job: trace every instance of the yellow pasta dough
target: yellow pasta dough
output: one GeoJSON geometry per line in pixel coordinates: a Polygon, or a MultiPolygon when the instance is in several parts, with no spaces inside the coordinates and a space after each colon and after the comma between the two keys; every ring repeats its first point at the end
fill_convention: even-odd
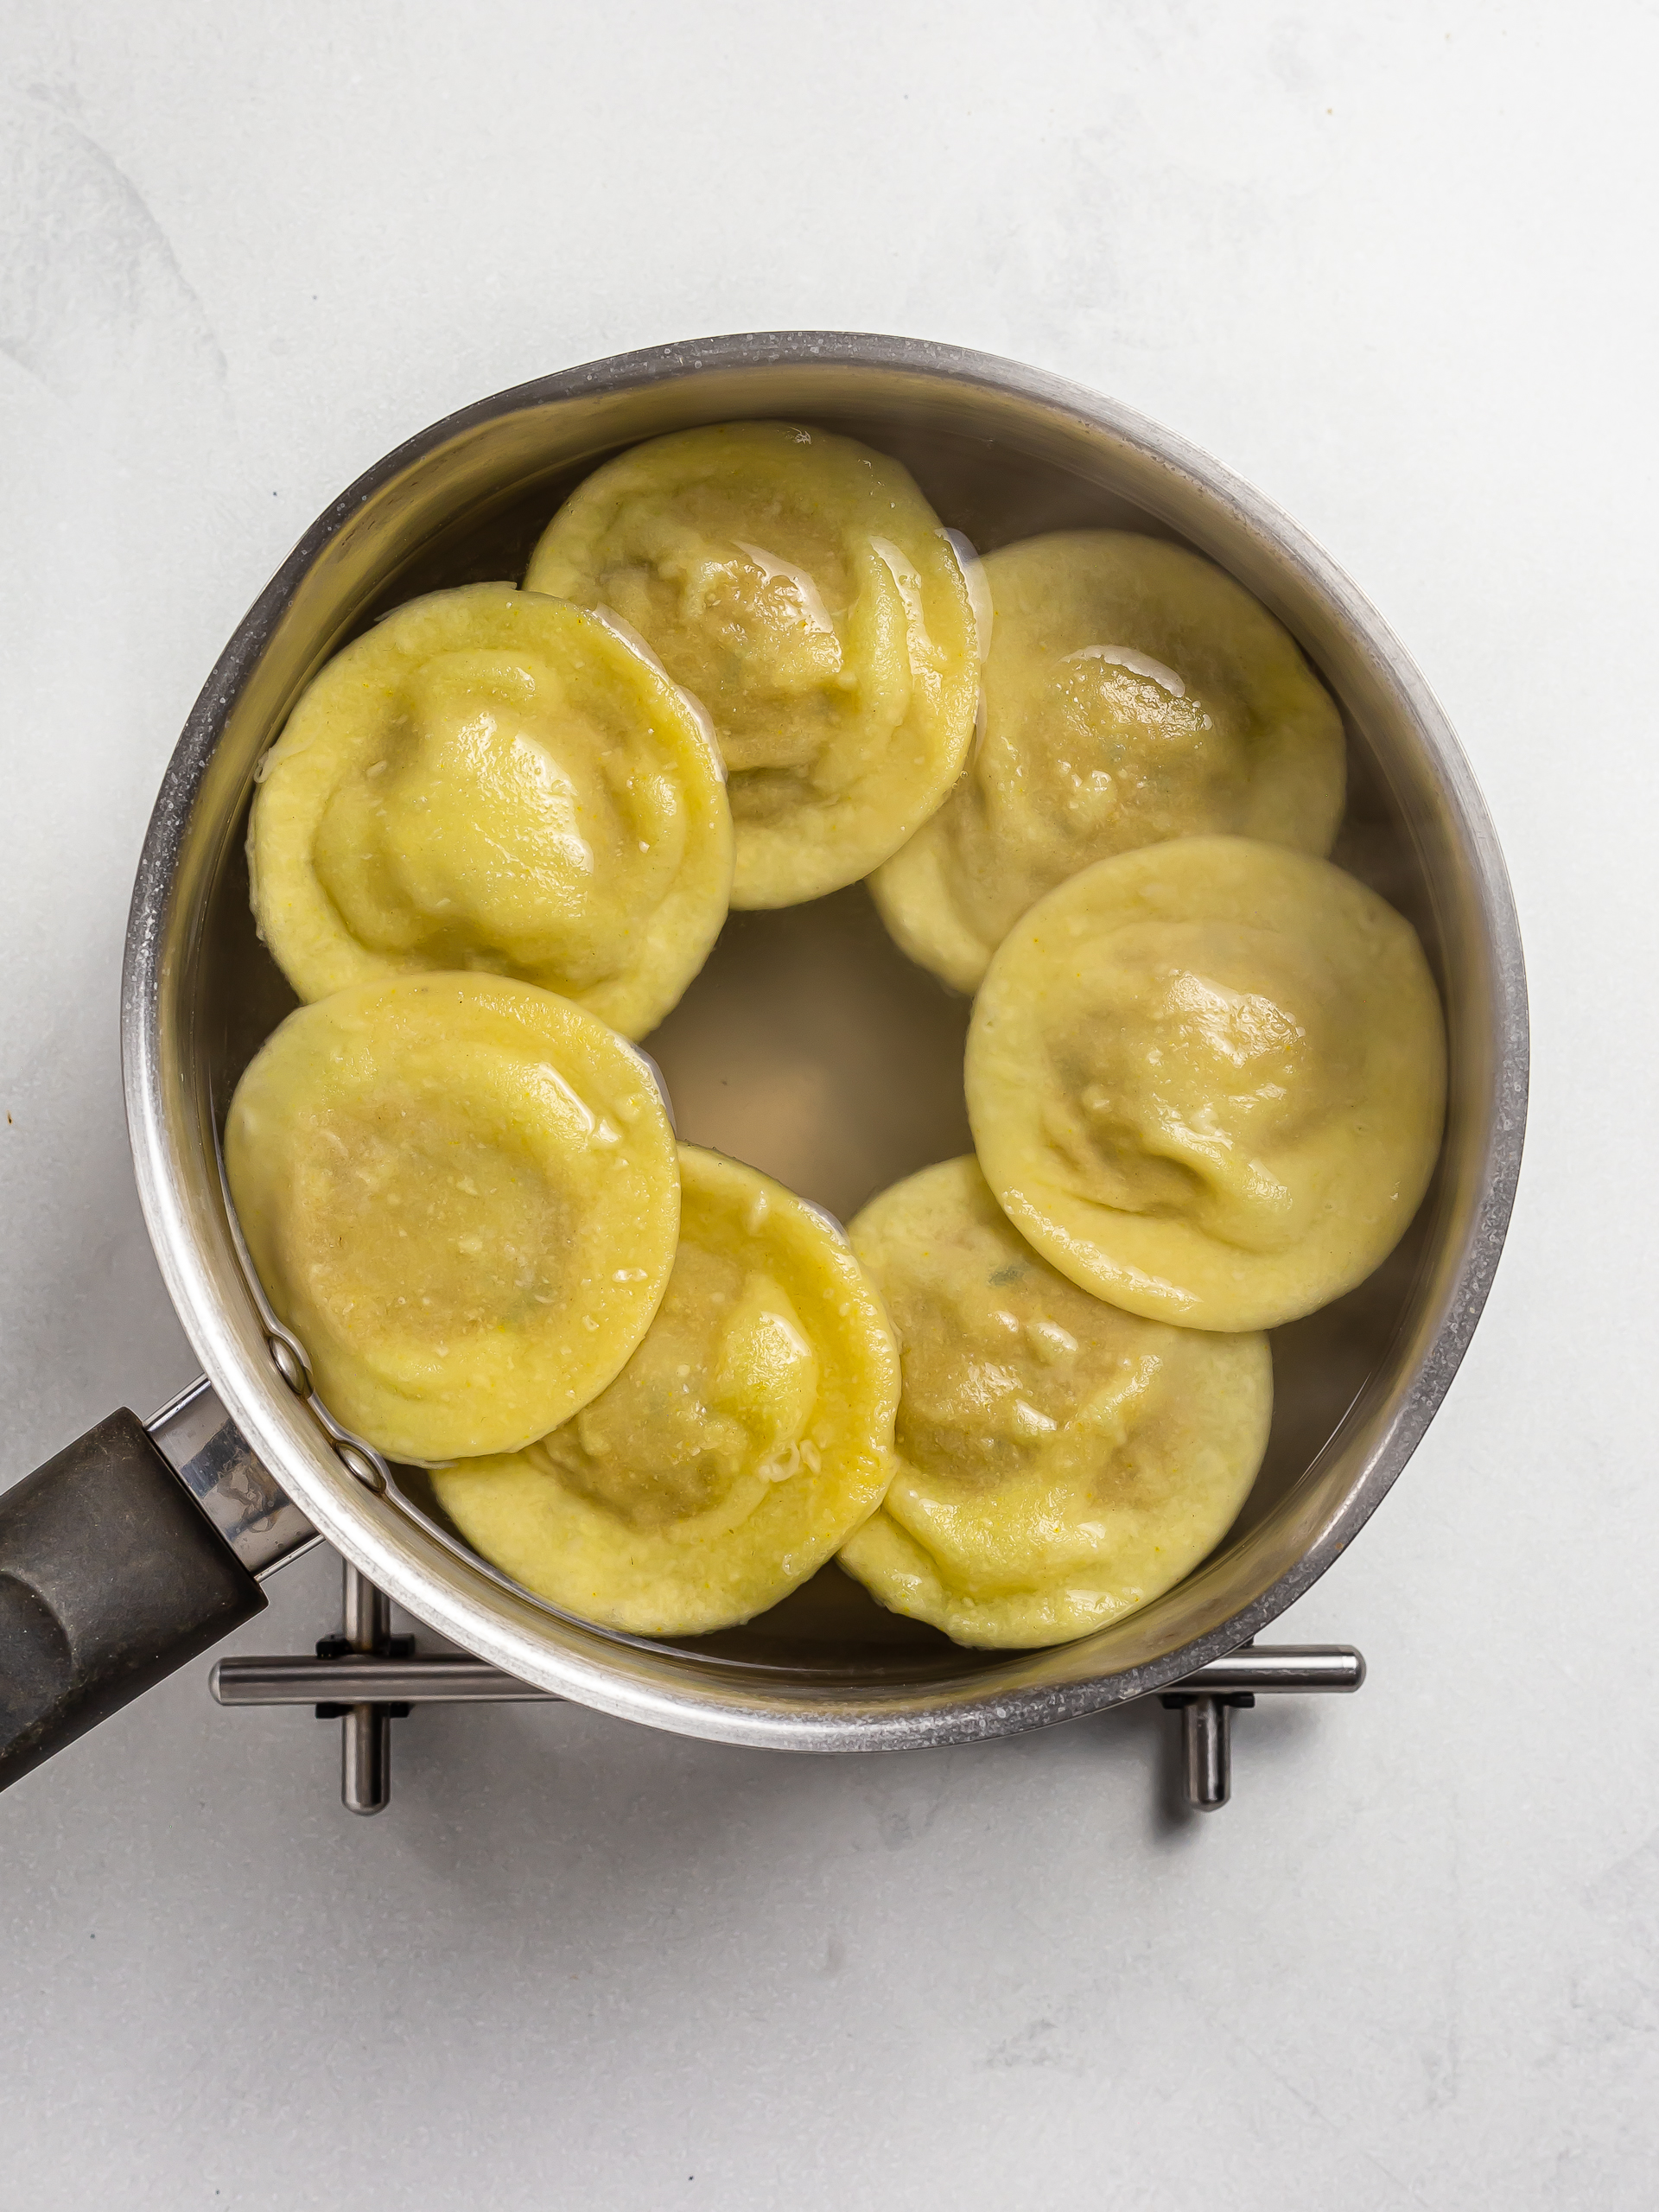
{"type": "Polygon", "coordinates": [[[645,1034],[674,1004],[706,957],[728,909],[734,840],[720,763],[701,710],[633,644],[587,610],[488,582],[433,594],[397,609],[332,659],[308,686],[263,766],[248,836],[254,912],[267,944],[301,999],[313,1001],[353,982],[420,969],[471,969],[518,976],[558,991],[632,1037],[645,1034]]]}
{"type": "Polygon", "coordinates": [[[884,1310],[844,1239],[825,1217],[766,1176],[709,1152],[681,1147],[681,1238],[666,1295],[650,1331],[615,1382],[572,1421],[516,1456],[453,1464],[433,1477],[442,1505],[469,1544],[521,1585],[585,1619],[644,1635],[694,1634],[741,1622],[772,1605],[821,1566],[879,1502],[889,1478],[899,1362],[884,1310]]]}
{"type": "Polygon", "coordinates": [[[982,565],[995,610],[986,668],[984,737],[949,799],[871,881],[888,930],[912,957],[962,990],[976,988],[992,954],[1021,913],[1053,887],[1096,860],[1184,835],[1236,833],[1321,855],[1328,852],[1343,811],[1344,741],[1338,711],[1287,633],[1250,594],[1212,563],[1174,544],[1130,532],[1096,530],[1052,533],[992,552],[982,565]]]}
{"type": "Polygon", "coordinates": [[[842,1563],[888,1608],[930,1622],[969,1646],[1034,1646],[1074,1638],[1127,1614],[1171,1587],[1215,1548],[1243,1506],[1265,1451],[1272,1409],[1272,1363],[1264,1335],[1194,1332],[1143,1319],[1096,1300],[1056,1271],[1014,1231],[971,1157],[925,1169],[875,1198],[853,1224],[854,1247],[883,1294],[901,1343],[902,1389],[897,1427],[898,1471],[880,1510],[842,1548],[842,1563]]]}
{"type": "Polygon", "coordinates": [[[1326,861],[1243,838],[1183,838],[1098,862],[1049,893],[1017,924],[995,957],[976,1001],[967,1047],[965,1086],[976,1149],[988,1182],[1016,1228],[1074,1282],[1132,1312],[1213,1331],[1269,1327],[1313,1311],[1361,1282],[1391,1250],[1419,1206],[1439,1151],[1444,1103],[1444,1031],[1436,991],[1414,930],[1373,892],[1326,861]]]}
{"type": "Polygon", "coordinates": [[[246,1069],[232,1102],[224,1144],[228,1181],[250,1254],[273,1308],[306,1348],[318,1394],[339,1421],[391,1457],[416,1461],[518,1448],[566,1419],[610,1382],[645,1333],[669,1280],[677,1232],[680,1194],[673,1135],[648,1063],[594,1016],[530,982],[459,973],[428,974],[352,987],[289,1015],[246,1069]]]}
{"type": "Polygon", "coordinates": [[[925,500],[899,463],[842,436],[782,423],[740,423],[671,434],[637,447],[597,469],[565,502],[535,550],[528,587],[613,610],[645,639],[672,675],[709,708],[728,767],[737,840],[733,905],[769,908],[811,899],[861,878],[910,837],[943,799],[961,767],[972,733],[978,691],[977,632],[961,561],[925,500]]]}

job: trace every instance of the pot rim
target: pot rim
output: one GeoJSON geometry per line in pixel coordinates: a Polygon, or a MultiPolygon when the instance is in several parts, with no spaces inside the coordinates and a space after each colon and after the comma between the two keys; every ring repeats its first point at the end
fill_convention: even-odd
{"type": "Polygon", "coordinates": [[[162,1274],[185,1330],[233,1420],[324,1535],[400,1604],[479,1656],[552,1693],[673,1732],[770,1747],[832,1751],[910,1747],[998,1735],[1052,1724],[1158,1691],[1252,1639],[1325,1573],[1385,1497],[1437,1411],[1471,1340],[1494,1277],[1512,1208],[1524,1136],[1529,1038],[1523,957],[1512,893],[1493,827],[1465,756],[1437,701],[1387,625],[1323,550],[1266,499],[1199,449],[1130,410],[1056,376],[993,355],[930,341],[847,332],[767,332],[715,337],[610,356],[509,388],[444,417],[392,449],[321,512],[238,625],[187,721],[161,786],[137,874],[123,981],[123,1059],[129,1128],[141,1202],[162,1274]],[[737,1697],[696,1692],[695,1670],[676,1688],[626,1675],[620,1661],[558,1649],[536,1630],[532,1609],[503,1607],[500,1590],[451,1559],[442,1570],[391,1526],[397,1509],[356,1484],[328,1457],[308,1414],[254,1353],[259,1337],[228,1314],[181,1192],[182,1172],[162,1103],[163,1001],[173,950],[167,925],[185,832],[232,709],[311,567],[364,505],[421,459],[494,418],[543,406],[736,369],[806,364],[916,375],[1012,397],[1105,435],[1198,490],[1332,609],[1390,683],[1433,761],[1476,893],[1488,959],[1493,1057],[1485,1103],[1487,1135],[1480,1192],[1415,1369],[1358,1476],[1297,1560],[1250,1603],[1208,1631],[1151,1660],[1066,1681],[927,1685],[890,1698],[875,1688],[765,1693],[759,1674],[737,1697]]]}

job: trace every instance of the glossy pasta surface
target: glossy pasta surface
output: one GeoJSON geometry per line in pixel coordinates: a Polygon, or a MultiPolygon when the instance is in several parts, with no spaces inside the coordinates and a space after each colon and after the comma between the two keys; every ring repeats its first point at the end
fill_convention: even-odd
{"type": "Polygon", "coordinates": [[[228,1182],[250,1254],[272,1306],[304,1345],[320,1396],[340,1423],[393,1458],[418,1462],[517,1448],[566,1419],[613,1380],[645,1332],[667,1284],[677,1239],[680,1191],[673,1134],[645,1061],[595,1017],[531,983],[453,973],[357,985],[290,1014],[250,1065],[233,1095],[225,1139],[228,1182]]]}
{"type": "Polygon", "coordinates": [[[1134,532],[1081,530],[1030,539],[990,553],[982,566],[995,611],[985,671],[985,734],[947,802],[873,879],[872,888],[889,929],[910,956],[959,988],[973,990],[1007,931],[1039,897],[1096,860],[1188,834],[1236,833],[1323,856],[1331,848],[1344,802],[1344,739],[1338,709],[1288,634],[1247,591],[1211,563],[1180,547],[1134,532]]]}
{"type": "Polygon", "coordinates": [[[1064,1274],[1126,1310],[1206,1330],[1268,1328],[1314,1311],[1364,1280],[1395,1246],[1421,1201],[1440,1146],[1445,1089],[1445,1032],[1436,990],[1414,931],[1373,891],[1326,861],[1238,838],[1184,838],[1097,863],[1038,902],[999,948],[976,1002],[964,1069],[970,1121],[985,1176],[1014,1224],[1064,1274]]]}
{"type": "Polygon", "coordinates": [[[976,626],[960,556],[907,472],[893,460],[824,430],[775,423],[740,423],[677,433],[642,444],[602,466],[572,494],[549,526],[529,566],[529,588],[613,611],[643,636],[672,676],[709,709],[727,766],[737,836],[734,905],[767,908],[812,899],[860,879],[905,842],[940,803],[961,768],[974,727],[979,677],[976,626]]]}
{"type": "Polygon", "coordinates": [[[1265,1449],[1272,1405],[1271,1362],[1265,1337],[1183,1331],[1127,1313],[1084,1293],[1023,1242],[997,1206],[974,1160],[964,1158],[925,1170],[875,1198],[852,1225],[855,1249],[884,1295],[900,1340],[903,1382],[897,1427],[898,1471],[880,1511],[842,1547],[842,1563],[891,1609],[928,1621],[970,1646],[1033,1646],[1077,1637],[1146,1604],[1189,1572],[1225,1534],[1248,1493],[1265,1449]]]}
{"type": "Polygon", "coordinates": [[[702,714],[639,649],[588,611],[506,585],[485,583],[435,594],[400,607],[335,657],[309,684],[263,766],[248,837],[253,906],[263,936],[300,997],[313,1001],[352,983],[428,969],[513,975],[560,992],[632,1037],[645,1034],[671,1008],[702,964],[728,911],[734,842],[721,765],[702,714]]]}
{"type": "Polygon", "coordinates": [[[680,1148],[683,1205],[679,1244],[666,1294],[649,1332],[614,1382],[572,1421],[514,1456],[456,1463],[434,1475],[440,1503],[467,1542],[523,1586],[591,1622],[646,1635],[695,1634],[739,1623],[776,1603],[823,1564],[879,1503],[889,1478],[899,1363],[884,1309],[844,1238],[823,1216],[764,1174],[689,1145],[680,1148]]]}

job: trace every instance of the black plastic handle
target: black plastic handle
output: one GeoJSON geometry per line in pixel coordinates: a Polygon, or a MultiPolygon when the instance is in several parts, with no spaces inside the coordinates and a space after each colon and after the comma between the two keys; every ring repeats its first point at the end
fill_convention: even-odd
{"type": "Polygon", "coordinates": [[[134,1414],[124,1408],[112,1414],[0,1497],[0,1789],[4,1788],[264,1609],[266,1601],[257,1584],[201,1510],[134,1414]]]}

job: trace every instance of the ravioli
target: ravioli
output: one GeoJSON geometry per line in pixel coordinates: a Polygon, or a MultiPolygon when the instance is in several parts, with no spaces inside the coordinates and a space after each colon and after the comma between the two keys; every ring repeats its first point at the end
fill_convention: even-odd
{"type": "Polygon", "coordinates": [[[961,558],[913,481],[900,464],[842,435],[765,421],[690,429],[652,440],[607,462],[581,485],[553,518],[529,565],[528,588],[613,610],[645,638],[674,677],[708,707],[728,768],[737,838],[733,905],[761,909],[810,900],[861,879],[906,841],[940,803],[959,772],[972,735],[978,692],[977,630],[961,558]]]}
{"type": "Polygon", "coordinates": [[[252,1262],[274,1309],[305,1346],[317,1393],[340,1424],[390,1456],[414,1462],[516,1449],[565,1420],[608,1385],[646,1332],[672,1267],[680,1207],[677,1159],[671,1126],[648,1062],[590,1013],[524,981],[457,973],[423,975],[353,986],[289,1015],[245,1071],[232,1101],[224,1147],[229,1185],[252,1262]]]}
{"type": "Polygon", "coordinates": [[[1445,1103],[1445,1034],[1436,989],[1413,928],[1373,892],[1328,862],[1255,841],[1183,838],[1098,862],[1048,894],[1018,923],[994,958],[974,1007],[964,1069],[970,1125],[987,1179],[1016,1229],[1073,1282],[1131,1312],[1208,1331],[1268,1328],[1313,1311],[1361,1282],[1392,1249],[1419,1206],[1438,1155],[1445,1103]]]}
{"type": "Polygon", "coordinates": [[[683,1145],[681,1238],[666,1295],[648,1333],[615,1382],[572,1421],[518,1454],[450,1465],[433,1476],[441,1505],[468,1543],[524,1587],[598,1624],[645,1635],[692,1635],[744,1621],[774,1604],[817,1569],[879,1503],[890,1476],[898,1358],[883,1307],[845,1241],[826,1217],[765,1175],[714,1154],[683,1145]]]}
{"type": "Polygon", "coordinates": [[[499,583],[437,592],[397,609],[332,659],[308,686],[262,767],[248,837],[253,906],[262,935],[300,998],[311,1001],[353,983],[425,969],[513,975],[557,991],[631,1036],[645,1035],[676,1002],[707,955],[728,910],[734,839],[720,763],[702,714],[640,650],[591,613],[499,583]]]}
{"type": "Polygon", "coordinates": [[[1169,543],[1122,531],[1073,531],[1038,537],[990,553],[982,566],[995,609],[986,667],[984,737],[947,802],[872,879],[872,892],[890,931],[907,955],[959,989],[976,989],[992,954],[1020,915],[1056,885],[1096,860],[1185,835],[1239,834],[1319,855],[1329,853],[1344,808],[1345,745],[1338,711],[1287,633],[1249,593],[1210,562],[1169,543]]]}
{"type": "Polygon", "coordinates": [[[901,1344],[902,1389],[897,1426],[898,1470],[880,1510],[842,1546],[841,1562],[888,1609],[929,1622],[965,1645],[1028,1647],[1070,1640],[1123,1617],[1173,1586],[1219,1542],[1245,1501],[1265,1450],[1272,1409],[1272,1363],[1265,1336],[1185,1331],[1126,1313],[1080,1290],[1027,1246],[1000,1211],[974,1159],[928,1167],[874,1199],[852,1224],[854,1247],[885,1298],[901,1344]]]}

